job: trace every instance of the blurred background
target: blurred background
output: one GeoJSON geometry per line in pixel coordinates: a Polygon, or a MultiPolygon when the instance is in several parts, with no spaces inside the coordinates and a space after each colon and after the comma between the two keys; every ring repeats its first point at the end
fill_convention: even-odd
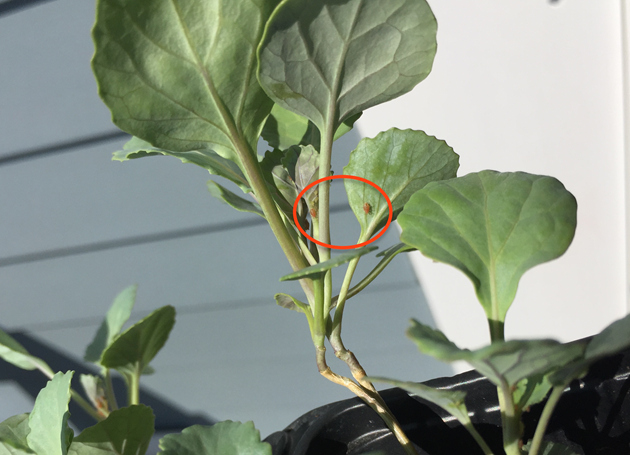
{"type": "MultiPolygon", "coordinates": [[[[88,0],[0,0],[0,327],[78,365],[114,296],[129,284],[139,284],[133,322],[164,304],[177,307],[177,323],[165,348],[153,362],[156,374],[144,377],[143,388],[185,424],[190,421],[253,420],[265,437],[314,407],[351,396],[349,392],[319,377],[304,316],[275,306],[273,295],[278,292],[300,293],[298,286],[277,281],[291,270],[268,227],[255,215],[240,213],[212,198],[206,189],[207,171],[170,157],[151,157],[124,163],[110,161],[112,152],[120,149],[129,137],[111,124],[109,112],[99,99],[90,67],[95,2],[88,0]]],[[[339,174],[359,140],[391,127],[420,129],[447,141],[461,157],[460,175],[485,169],[528,172],[557,176],[578,199],[578,230],[572,246],[564,257],[526,273],[506,324],[507,338],[551,337],[566,341],[591,335],[628,312],[626,252],[626,152],[628,148],[628,32],[625,0],[432,0],[431,4],[438,21],[438,51],[432,74],[410,94],[365,112],[353,131],[337,142],[332,163],[339,174]]],[[[369,373],[419,381],[464,370],[464,365],[445,365],[421,356],[403,334],[411,317],[436,326],[464,347],[478,347],[488,341],[483,312],[475,299],[472,285],[461,273],[415,254],[401,255],[359,297],[348,302],[344,327],[346,345],[355,352],[369,373]]],[[[0,420],[32,409],[33,397],[16,383],[17,376],[4,363],[0,364],[0,420]]],[[[333,186],[333,240],[338,244],[352,244],[359,235],[359,225],[345,203],[342,185],[333,186]]],[[[398,229],[394,225],[378,242],[382,249],[398,242],[398,229]]],[[[366,258],[357,277],[376,262],[366,258]]],[[[172,420],[161,431],[179,431],[172,420]]]]}

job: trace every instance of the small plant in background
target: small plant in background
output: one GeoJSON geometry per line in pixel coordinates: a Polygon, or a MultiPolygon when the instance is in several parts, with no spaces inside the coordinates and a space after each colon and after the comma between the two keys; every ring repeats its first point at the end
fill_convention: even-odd
{"type": "MultiPolygon", "coordinates": [[[[528,268],[561,256],[571,243],[576,225],[577,202],[558,180],[545,176],[487,171],[456,177],[460,159],[447,143],[420,131],[391,129],[358,143],[341,175],[331,175],[332,142],[350,130],[364,110],[407,93],[430,73],[435,54],[437,22],[425,0],[169,0],[98,0],[93,67],[102,99],[112,112],[114,123],[134,137],[113,158],[121,161],[160,154],[196,164],[240,188],[245,198],[212,180],[207,184],[211,194],[237,210],[254,213],[266,219],[294,271],[279,279],[300,281],[304,296],[275,295],[276,303],[306,316],[318,368],[324,377],[351,390],[379,414],[408,454],[418,453],[371,382],[376,380],[398,385],[448,410],[463,424],[486,454],[493,453],[469,420],[463,393],[433,389],[421,384],[368,377],[356,356],[342,342],[342,323],[346,303],[371,283],[398,254],[416,249],[431,258],[457,267],[470,278],[487,317],[492,344],[476,351],[461,349],[439,332],[415,320],[408,333],[422,351],[444,361],[465,360],[496,385],[502,412],[504,451],[509,455],[549,453],[556,449],[542,440],[551,412],[567,384],[585,373],[593,362],[630,346],[630,317],[615,323],[590,340],[564,344],[549,340],[504,341],[504,322],[521,277],[528,268]],[[349,203],[361,232],[355,245],[331,244],[329,194],[331,179],[343,179],[349,203]],[[355,280],[355,272],[360,259],[378,248],[370,244],[397,218],[402,229],[401,242],[379,253],[381,260],[371,272],[355,280]],[[526,408],[549,395],[533,441],[524,441],[520,417],[526,408]],[[349,375],[332,370],[327,361],[327,347],[348,366],[349,375]],[[334,296],[331,276],[347,264],[339,294],[334,296]],[[272,148],[260,156],[256,149],[261,136],[272,148]],[[349,250],[333,255],[331,249],[349,250]]],[[[70,388],[72,372],[55,374],[41,359],[34,358],[5,333],[0,340],[0,356],[19,367],[42,370],[51,380],[38,397],[33,412],[0,423],[0,453],[77,454],[144,454],[153,433],[153,413],[139,402],[139,380],[173,328],[175,309],[164,306],[123,332],[135,299],[135,288],[127,288],[115,301],[85,356],[100,367],[102,375],[81,377],[88,401],[70,388]],[[67,424],[67,403],[72,396],[99,422],[73,439],[67,424]],[[126,406],[119,408],[110,385],[112,369],[123,375],[129,391],[126,406]]],[[[251,423],[224,422],[210,427],[195,426],[160,440],[161,454],[271,454],[251,423]]]]}

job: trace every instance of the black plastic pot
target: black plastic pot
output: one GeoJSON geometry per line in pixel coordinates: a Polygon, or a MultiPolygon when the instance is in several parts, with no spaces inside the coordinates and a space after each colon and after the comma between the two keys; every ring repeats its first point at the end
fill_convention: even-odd
{"type": "MultiPolygon", "coordinates": [[[[630,455],[630,350],[594,364],[586,377],[573,383],[560,400],[548,428],[547,439],[565,444],[579,454],[590,455],[630,455]]],[[[376,414],[357,397],[320,407],[302,416],[282,431],[271,434],[266,440],[273,446],[273,455],[357,455],[379,450],[388,455],[405,455],[396,440],[376,414]]],[[[401,389],[390,389],[382,392],[382,396],[422,455],[474,455],[482,453],[474,441],[458,422],[443,410],[419,398],[410,396],[401,389]]],[[[424,383],[432,386],[467,391],[466,403],[475,426],[497,455],[503,454],[496,387],[476,372],[472,371],[448,378],[439,378],[424,383]]],[[[531,438],[544,403],[532,407],[524,414],[525,438],[531,438]]]]}

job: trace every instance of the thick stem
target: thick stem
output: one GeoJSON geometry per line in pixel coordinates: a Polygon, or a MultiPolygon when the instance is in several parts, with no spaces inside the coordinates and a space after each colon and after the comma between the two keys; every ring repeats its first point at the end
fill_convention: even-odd
{"type": "MultiPolygon", "coordinates": [[[[234,145],[238,153],[245,174],[250,184],[268,222],[276,238],[294,271],[308,267],[308,263],[298,248],[295,241],[292,238],[279,213],[276,205],[264,179],[260,166],[255,153],[232,126],[231,131],[234,145]]],[[[309,280],[300,280],[300,283],[307,296],[313,295],[312,282],[309,280]]]]}
{"type": "Polygon", "coordinates": [[[126,377],[127,381],[128,391],[128,406],[140,404],[139,396],[140,388],[139,384],[141,372],[138,366],[135,372],[131,374],[126,377]]]}
{"type": "Polygon", "coordinates": [[[329,380],[337,384],[344,386],[360,398],[380,416],[399,442],[407,455],[418,455],[418,453],[403,431],[396,419],[387,408],[382,405],[382,398],[376,396],[371,392],[365,389],[350,379],[339,375],[333,372],[327,364],[325,358],[325,348],[321,349],[317,349],[317,363],[320,374],[329,380]]]}
{"type": "Polygon", "coordinates": [[[510,387],[505,381],[498,388],[498,395],[501,412],[503,432],[503,442],[506,455],[521,455],[519,446],[521,435],[521,425],[518,412],[517,413],[510,387]]]}
{"type": "Polygon", "coordinates": [[[529,453],[528,455],[537,455],[540,449],[549,421],[558,402],[561,397],[565,387],[564,385],[554,387],[543,409],[543,411],[538,422],[532,442],[529,453]]]}
{"type": "Polygon", "coordinates": [[[504,328],[504,322],[498,320],[488,319],[489,326],[491,338],[492,343],[503,341],[505,341],[504,328]]]}

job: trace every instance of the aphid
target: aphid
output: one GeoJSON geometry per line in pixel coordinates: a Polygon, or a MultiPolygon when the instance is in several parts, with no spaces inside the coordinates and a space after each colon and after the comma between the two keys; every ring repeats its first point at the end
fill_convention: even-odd
{"type": "Polygon", "coordinates": [[[317,210],[315,208],[311,208],[310,211],[310,213],[312,218],[316,218],[317,216],[317,210]]]}
{"type": "Polygon", "coordinates": [[[367,216],[368,215],[372,213],[372,208],[370,204],[366,202],[365,204],[364,202],[363,209],[367,216]]]}

